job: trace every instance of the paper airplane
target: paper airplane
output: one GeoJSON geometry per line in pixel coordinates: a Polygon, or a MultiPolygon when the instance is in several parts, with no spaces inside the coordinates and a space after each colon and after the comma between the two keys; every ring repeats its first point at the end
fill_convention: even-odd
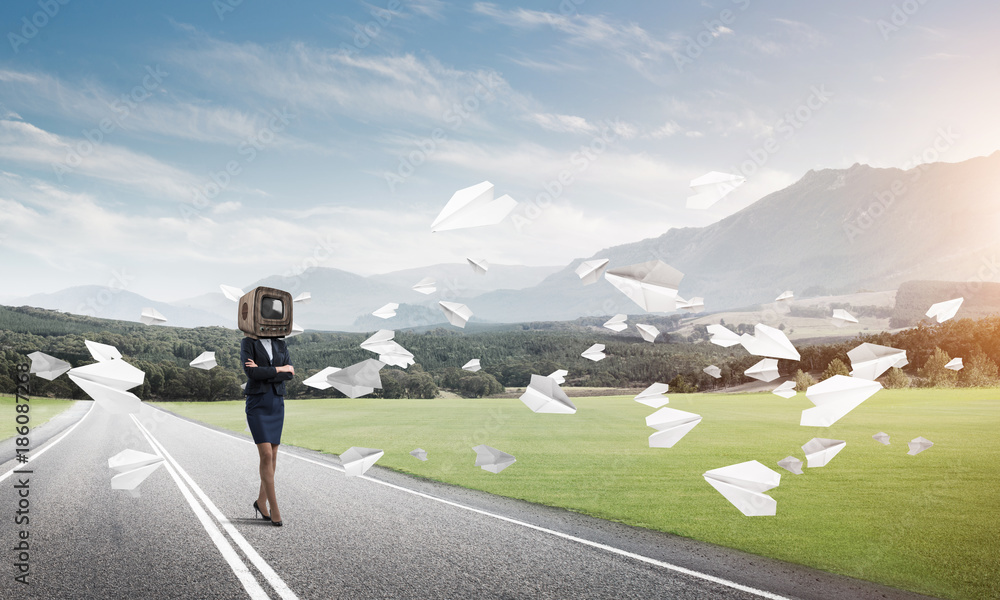
{"type": "Polygon", "coordinates": [[[716,379],[721,378],[721,369],[715,365],[711,365],[703,369],[703,372],[707,374],[716,379]]]}
{"type": "Polygon", "coordinates": [[[777,302],[790,300],[795,296],[791,290],[787,290],[778,296],[775,300],[777,302]]]}
{"type": "Polygon", "coordinates": [[[470,359],[466,364],[461,367],[464,370],[471,372],[478,372],[481,368],[480,359],[470,359]]]}
{"type": "Polygon", "coordinates": [[[426,461],[428,460],[427,456],[427,452],[421,448],[417,448],[413,450],[408,454],[422,461],[426,461]]]}
{"type": "Polygon", "coordinates": [[[668,398],[662,395],[669,390],[669,385],[664,383],[654,383],[634,397],[634,400],[648,406],[655,408],[659,408],[668,402],[668,398]]]}
{"type": "Polygon", "coordinates": [[[94,342],[89,340],[85,340],[85,345],[90,352],[94,360],[101,362],[109,361],[122,358],[121,354],[116,347],[105,344],[94,342]]]}
{"type": "Polygon", "coordinates": [[[678,302],[676,306],[677,309],[686,310],[690,312],[704,308],[704,299],[701,297],[695,297],[685,301],[682,299],[678,298],[678,302]]]}
{"type": "Polygon", "coordinates": [[[334,367],[326,367],[314,375],[304,380],[303,384],[316,389],[323,390],[330,388],[332,386],[328,379],[330,375],[341,370],[340,368],[334,367]]]}
{"type": "Polygon", "coordinates": [[[559,369],[548,375],[549,378],[553,379],[556,383],[560,385],[565,383],[565,376],[569,374],[567,370],[559,369]]]}
{"type": "Polygon", "coordinates": [[[222,284],[220,284],[220,288],[225,297],[234,302],[239,302],[240,298],[244,295],[244,292],[239,288],[222,284]]]}
{"type": "Polygon", "coordinates": [[[839,328],[848,323],[852,323],[857,324],[859,321],[852,315],[843,309],[834,309],[832,317],[832,321],[833,325],[839,328]]]}
{"type": "Polygon", "coordinates": [[[840,440],[821,438],[814,438],[802,446],[802,449],[806,455],[808,468],[823,467],[846,446],[846,441],[840,440]]]}
{"type": "Polygon", "coordinates": [[[769,382],[780,377],[778,370],[778,364],[776,359],[765,358],[749,368],[743,373],[747,376],[765,382],[769,382]]]}
{"type": "Polygon", "coordinates": [[[112,477],[111,482],[112,489],[134,490],[154,471],[164,462],[164,458],[160,456],[130,449],[126,449],[112,457],[108,461],[108,467],[120,473],[112,477]]]}
{"type": "Polygon", "coordinates": [[[210,370],[218,365],[215,358],[215,352],[205,351],[189,363],[191,367],[193,367],[205,370],[210,370]]]}
{"type": "Polygon", "coordinates": [[[67,371],[71,368],[70,363],[38,351],[26,355],[31,361],[29,372],[35,374],[44,379],[51,381],[67,371]]]}
{"type": "Polygon", "coordinates": [[[963,358],[957,357],[949,361],[944,367],[951,370],[958,371],[963,368],[963,358]]]}
{"type": "Polygon", "coordinates": [[[880,432],[873,435],[872,438],[877,441],[885,445],[890,445],[890,435],[884,432],[880,432]]]}
{"type": "Polygon", "coordinates": [[[659,260],[654,260],[606,271],[604,277],[618,289],[647,312],[669,312],[675,309],[677,292],[683,273],[659,260]]]}
{"type": "Polygon", "coordinates": [[[951,300],[933,304],[926,313],[926,317],[935,318],[939,324],[954,317],[959,309],[964,300],[964,296],[951,300]]]}
{"type": "Polygon", "coordinates": [[[708,333],[712,336],[710,339],[711,343],[724,347],[729,347],[740,343],[741,339],[739,335],[720,324],[713,324],[706,327],[708,333]]]}
{"type": "Polygon", "coordinates": [[[747,179],[742,176],[713,171],[691,181],[689,186],[697,193],[687,198],[686,205],[687,209],[707,209],[744,183],[747,179]]]}
{"type": "Polygon", "coordinates": [[[609,263],[609,259],[596,259],[598,260],[585,261],[580,264],[575,271],[582,281],[583,285],[589,285],[597,282],[609,263]]]}
{"type": "Polygon", "coordinates": [[[852,370],[849,374],[853,377],[870,380],[874,380],[892,367],[900,368],[908,364],[905,350],[869,343],[864,343],[847,352],[848,357],[851,363],[852,370]]]}
{"type": "Polygon", "coordinates": [[[626,319],[627,321],[627,315],[623,314],[617,314],[603,324],[603,327],[614,331],[619,332],[627,328],[626,319]]]}
{"type": "Polygon", "coordinates": [[[773,390],[772,389],[772,393],[779,396],[787,399],[792,397],[796,395],[795,386],[796,385],[794,381],[786,381],[773,390]]]}
{"type": "Polygon", "coordinates": [[[575,414],[577,409],[571,400],[551,377],[532,374],[530,382],[524,393],[520,396],[520,400],[534,412],[539,413],[575,414]]]}
{"type": "Polygon", "coordinates": [[[800,360],[800,355],[784,333],[780,330],[763,324],[756,324],[754,337],[744,333],[740,338],[740,342],[749,353],[754,355],[779,359],[800,360]]]}
{"type": "Polygon", "coordinates": [[[754,460],[707,471],[702,476],[711,485],[746,516],[771,516],[776,514],[776,501],[762,492],[778,487],[781,475],[754,460]]]}
{"type": "Polygon", "coordinates": [[[291,331],[284,337],[288,338],[293,337],[300,334],[304,332],[303,328],[293,321],[291,331]]]}
{"type": "Polygon", "coordinates": [[[788,456],[777,463],[781,467],[795,474],[803,474],[803,465],[802,461],[792,456],[788,456]]]}
{"type": "Polygon", "coordinates": [[[471,258],[467,258],[468,262],[474,271],[478,274],[485,275],[489,268],[489,264],[485,258],[475,259],[471,258]]]}
{"type": "Polygon", "coordinates": [[[119,414],[137,413],[141,404],[138,397],[127,391],[142,384],[144,379],[144,372],[119,358],[106,358],[115,354],[120,355],[115,347],[95,343],[86,340],[88,347],[95,356],[106,357],[103,361],[71,369],[67,372],[70,379],[82,389],[99,405],[110,412],[119,414]]]}
{"type": "Polygon", "coordinates": [[[660,332],[655,326],[646,324],[637,324],[636,327],[644,340],[653,344],[660,332]]]}
{"type": "Polygon", "coordinates": [[[414,355],[393,340],[394,336],[394,331],[390,330],[379,330],[360,344],[360,347],[375,353],[379,354],[379,361],[389,365],[398,366],[405,369],[410,365],[415,364],[414,355]]]}
{"type": "Polygon", "coordinates": [[[580,354],[583,357],[596,362],[603,359],[607,356],[603,351],[606,345],[597,343],[593,345],[580,354]]]}
{"type": "Polygon", "coordinates": [[[931,447],[933,443],[925,438],[921,437],[916,437],[908,443],[908,455],[915,455],[931,447]]]}
{"type": "Polygon", "coordinates": [[[340,455],[341,463],[345,470],[345,475],[350,476],[361,476],[373,466],[377,460],[381,458],[384,454],[383,450],[369,448],[357,447],[352,447],[340,455]]]}
{"type": "Polygon", "coordinates": [[[497,474],[517,461],[514,456],[501,451],[495,448],[485,445],[480,445],[473,448],[477,455],[475,466],[479,466],[484,470],[497,474]]]}
{"type": "Polygon", "coordinates": [[[398,303],[387,303],[382,307],[373,312],[372,315],[383,319],[387,319],[396,316],[396,309],[398,309],[399,305],[398,303]]]}
{"type": "Polygon", "coordinates": [[[646,417],[646,425],[658,430],[648,437],[649,447],[660,448],[670,448],[674,445],[703,420],[701,415],[665,407],[646,417]]]}
{"type": "Polygon", "coordinates": [[[878,382],[859,378],[840,375],[836,375],[809,387],[806,392],[806,397],[817,406],[802,411],[800,425],[805,426],[828,427],[832,425],[881,389],[882,385],[878,382]]]}
{"type": "Polygon", "coordinates": [[[439,304],[447,319],[453,325],[462,328],[464,328],[468,320],[473,316],[472,312],[466,305],[454,302],[440,301],[439,304]]]}
{"type": "Polygon", "coordinates": [[[506,194],[494,200],[494,185],[487,180],[479,184],[457,191],[442,210],[431,225],[432,232],[490,225],[494,225],[502,221],[513,209],[518,204],[515,200],[506,194]]]}
{"type": "Polygon", "coordinates": [[[311,292],[302,292],[297,296],[293,299],[293,303],[303,303],[303,304],[311,302],[311,292]]]}
{"type": "Polygon", "coordinates": [[[167,319],[153,307],[142,308],[140,319],[141,322],[147,325],[166,323],[167,319]]]}
{"type": "Polygon", "coordinates": [[[326,381],[333,387],[350,398],[356,398],[373,392],[375,388],[382,387],[379,371],[386,364],[374,359],[368,359],[342,369],[329,373],[326,381]]]}
{"type": "Polygon", "coordinates": [[[434,293],[436,291],[435,280],[430,277],[426,277],[415,284],[412,289],[422,294],[427,295],[434,293]]]}

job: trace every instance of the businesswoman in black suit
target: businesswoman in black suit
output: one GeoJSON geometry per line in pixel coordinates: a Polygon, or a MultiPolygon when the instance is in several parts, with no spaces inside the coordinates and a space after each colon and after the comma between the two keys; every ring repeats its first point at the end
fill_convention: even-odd
{"type": "Polygon", "coordinates": [[[258,498],[253,505],[254,509],[275,526],[283,526],[276,498],[274,480],[277,452],[283,427],[285,382],[294,377],[294,368],[290,363],[290,358],[284,338],[269,338],[253,339],[246,336],[241,343],[241,358],[248,381],[245,388],[247,421],[259,453],[260,463],[259,469],[261,481],[258,498]]]}

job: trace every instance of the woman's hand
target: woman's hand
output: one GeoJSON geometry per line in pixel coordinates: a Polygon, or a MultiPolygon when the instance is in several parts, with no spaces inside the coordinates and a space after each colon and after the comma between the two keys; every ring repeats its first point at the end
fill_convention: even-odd
{"type": "Polygon", "coordinates": [[[284,366],[280,366],[276,367],[276,372],[287,372],[293,375],[294,375],[294,366],[292,365],[282,365],[284,366]]]}
{"type": "Polygon", "coordinates": [[[257,366],[257,365],[252,359],[248,359],[245,364],[245,367],[252,368],[258,367],[257,366]]]}

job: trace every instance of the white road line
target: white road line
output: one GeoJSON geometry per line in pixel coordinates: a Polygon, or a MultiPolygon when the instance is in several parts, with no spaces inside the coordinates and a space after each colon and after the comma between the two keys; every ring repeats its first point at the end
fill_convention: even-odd
{"type": "MultiPolygon", "coordinates": [[[[552,535],[646,563],[752,594],[771,600],[792,600],[787,597],[748,586],[719,577],[697,571],[589,540],[515,519],[465,505],[362,475],[362,479],[434,501],[552,535]]],[[[181,418],[168,411],[162,411],[179,420],[239,441],[252,442],[238,436],[213,429],[192,421],[181,418]]],[[[280,449],[280,453],[333,470],[343,471],[343,468],[304,457],[280,449]]]]}
{"type": "Polygon", "coordinates": [[[298,600],[297,596],[284,581],[239,532],[171,455],[166,450],[161,443],[148,433],[133,414],[133,419],[157,448],[162,452],[164,456],[176,469],[181,476],[205,505],[208,510],[244,553],[283,600],[298,600]]]}
{"type": "Polygon", "coordinates": [[[86,414],[64,432],[56,438],[49,441],[39,449],[34,451],[29,451],[29,459],[24,463],[20,463],[14,468],[0,476],[0,482],[9,477],[15,471],[25,469],[25,465],[29,464],[49,449],[54,446],[72,432],[88,415],[92,413],[97,402],[94,402],[86,414]]]}
{"type": "Polygon", "coordinates": [[[164,465],[202,525],[251,598],[255,600],[270,600],[269,596],[257,581],[253,574],[208,515],[198,503],[184,484],[174,467],[172,460],[160,450],[151,435],[139,422],[135,414],[130,416],[155,451],[165,459],[164,465]]]}

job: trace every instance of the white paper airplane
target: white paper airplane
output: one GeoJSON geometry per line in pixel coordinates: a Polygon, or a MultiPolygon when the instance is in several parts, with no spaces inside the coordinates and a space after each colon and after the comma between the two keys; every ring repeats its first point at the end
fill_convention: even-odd
{"type": "Polygon", "coordinates": [[[422,294],[427,295],[434,293],[436,290],[435,280],[430,277],[426,277],[415,284],[412,289],[422,294]]]}
{"type": "Polygon", "coordinates": [[[109,361],[122,358],[121,354],[116,347],[105,344],[94,342],[89,340],[85,340],[85,344],[94,359],[95,360],[100,362],[109,361]]]}
{"type": "Polygon", "coordinates": [[[604,327],[613,331],[620,332],[627,328],[626,319],[627,321],[627,315],[623,314],[617,314],[603,324],[604,327]]]}
{"type": "Polygon", "coordinates": [[[520,396],[520,400],[534,412],[539,413],[575,414],[577,409],[572,401],[551,377],[532,374],[530,382],[524,393],[520,396]]]}
{"type": "Polygon", "coordinates": [[[473,448],[477,455],[475,466],[479,466],[484,470],[497,474],[517,461],[514,456],[501,451],[495,448],[485,445],[480,445],[473,448]]]}
{"type": "Polygon", "coordinates": [[[913,439],[908,444],[909,449],[907,453],[909,455],[916,455],[931,447],[933,443],[922,436],[913,439]]]}
{"type": "Polygon", "coordinates": [[[585,261],[580,264],[575,271],[582,281],[583,285],[589,285],[597,282],[609,263],[609,259],[597,259],[595,260],[585,261]]]}
{"type": "Polygon", "coordinates": [[[809,387],[806,392],[806,397],[817,406],[802,411],[800,425],[805,426],[828,427],[832,425],[881,389],[882,385],[878,382],[859,378],[840,375],[836,375],[809,387]]]}
{"type": "Polygon", "coordinates": [[[636,324],[636,327],[644,340],[653,344],[660,332],[655,326],[646,324],[636,324]]]}
{"type": "Polygon", "coordinates": [[[704,299],[701,297],[695,297],[686,301],[678,297],[676,308],[679,309],[691,312],[705,308],[704,307],[704,299]]]}
{"type": "Polygon", "coordinates": [[[481,368],[480,359],[471,359],[461,367],[462,369],[470,372],[478,372],[481,368]]]}
{"type": "Polygon", "coordinates": [[[462,328],[464,328],[469,319],[473,316],[472,312],[466,305],[458,303],[445,301],[440,301],[439,306],[444,313],[448,321],[453,325],[462,328]]]}
{"type": "Polygon", "coordinates": [[[513,210],[517,203],[514,199],[507,195],[494,199],[494,185],[487,180],[479,184],[457,191],[438,215],[431,225],[432,232],[490,225],[494,225],[500,222],[513,210]]]}
{"type": "Polygon", "coordinates": [[[776,514],[776,501],[762,492],[778,487],[781,475],[754,460],[707,471],[702,476],[711,485],[746,516],[772,516],[776,514]]]}
{"type": "Polygon", "coordinates": [[[840,440],[821,438],[814,438],[802,446],[807,459],[807,467],[812,468],[823,467],[846,446],[846,441],[840,440]]]}
{"type": "Polygon", "coordinates": [[[853,377],[870,380],[874,380],[892,367],[901,368],[907,364],[906,351],[886,346],[869,343],[864,343],[847,352],[848,357],[851,363],[852,370],[849,374],[853,377]]]}
{"type": "Polygon", "coordinates": [[[703,369],[703,372],[707,374],[716,379],[721,378],[721,368],[714,365],[711,365],[703,369]]]}
{"type": "Polygon", "coordinates": [[[741,339],[739,335],[720,324],[713,324],[706,327],[708,333],[712,336],[710,339],[711,343],[724,347],[729,347],[740,343],[741,339]]]}
{"type": "Polygon", "coordinates": [[[839,328],[848,323],[852,323],[856,324],[860,322],[852,315],[843,309],[834,309],[832,316],[832,321],[833,325],[839,328]]]}
{"type": "Polygon", "coordinates": [[[877,441],[885,445],[890,445],[890,435],[884,432],[880,432],[873,435],[872,438],[877,441]]]}
{"type": "Polygon", "coordinates": [[[668,403],[668,398],[663,395],[668,391],[670,385],[663,383],[654,383],[634,397],[634,400],[640,403],[654,408],[658,408],[668,403]]]}
{"type": "Polygon", "coordinates": [[[107,358],[114,355],[121,356],[116,348],[86,340],[86,344],[95,357],[102,356],[103,361],[68,370],[68,376],[75,383],[99,405],[110,412],[118,414],[137,413],[141,402],[138,397],[127,391],[142,384],[144,379],[144,372],[119,358],[107,358]]]}
{"type": "Polygon", "coordinates": [[[796,395],[795,386],[796,385],[794,381],[786,381],[773,390],[772,389],[772,393],[779,396],[787,399],[792,397],[796,395]]]}
{"type": "Polygon", "coordinates": [[[111,477],[111,489],[134,490],[154,471],[164,462],[164,458],[160,456],[130,449],[126,449],[108,459],[108,467],[120,474],[111,477]]]}
{"type": "Polygon", "coordinates": [[[596,362],[603,359],[607,356],[603,351],[606,345],[597,343],[585,350],[581,355],[583,357],[596,362]]]}
{"type": "Polygon", "coordinates": [[[422,461],[427,461],[428,459],[426,451],[421,448],[417,448],[413,450],[408,454],[422,461]]]}
{"type": "Polygon", "coordinates": [[[293,321],[291,331],[284,337],[288,338],[293,337],[300,334],[304,332],[303,328],[293,321]]]}
{"type": "Polygon", "coordinates": [[[950,360],[944,367],[951,370],[958,371],[963,368],[963,358],[957,357],[950,360]]]}
{"type": "Polygon", "coordinates": [[[777,302],[790,300],[795,296],[791,290],[787,290],[778,296],[775,300],[777,302]]]}
{"type": "Polygon", "coordinates": [[[328,379],[330,375],[341,370],[339,367],[326,367],[314,375],[304,380],[303,384],[316,389],[323,390],[330,388],[332,386],[328,379]]]}
{"type": "Polygon", "coordinates": [[[475,273],[482,275],[486,275],[489,268],[489,264],[485,258],[474,259],[472,258],[466,258],[475,273]]]}
{"type": "Polygon", "coordinates": [[[936,319],[939,324],[954,317],[959,309],[964,300],[964,296],[955,299],[943,302],[933,304],[925,315],[928,317],[936,319]]]}
{"type": "Polygon", "coordinates": [[[754,355],[779,359],[800,360],[800,355],[783,331],[763,324],[756,324],[754,337],[744,333],[740,338],[740,342],[749,353],[754,355]]]}
{"type": "Polygon", "coordinates": [[[780,377],[778,370],[778,364],[776,359],[765,358],[749,368],[743,373],[747,376],[765,382],[769,382],[780,377]]]}
{"type": "Polygon", "coordinates": [[[218,365],[217,364],[215,356],[215,352],[207,351],[201,354],[189,363],[191,367],[193,367],[205,370],[210,370],[218,365]]]}
{"type": "Polygon", "coordinates": [[[222,284],[220,284],[220,288],[225,297],[234,302],[239,302],[240,298],[244,295],[244,292],[239,288],[222,284]]]}
{"type": "Polygon", "coordinates": [[[356,398],[371,393],[377,388],[382,387],[379,371],[386,363],[373,359],[368,359],[342,369],[329,373],[326,381],[333,387],[350,398],[356,398]]]}
{"type": "Polygon", "coordinates": [[[414,355],[393,340],[394,336],[394,331],[390,330],[379,330],[360,344],[360,347],[375,353],[379,354],[379,361],[389,365],[393,365],[405,369],[410,365],[415,364],[414,355]]]}
{"type": "Polygon", "coordinates": [[[803,465],[802,461],[792,456],[789,456],[777,462],[777,464],[781,467],[795,474],[803,474],[803,465]]]}
{"type": "Polygon", "coordinates": [[[154,308],[150,307],[142,308],[140,319],[141,322],[147,325],[157,324],[161,324],[167,321],[166,317],[161,314],[154,308]]]}
{"type": "Polygon", "coordinates": [[[297,296],[293,299],[293,303],[301,303],[303,304],[311,302],[311,292],[302,292],[297,296]]]}
{"type": "Polygon", "coordinates": [[[707,209],[747,181],[743,176],[713,171],[691,181],[689,186],[697,193],[687,198],[686,205],[687,209],[707,209]]]}
{"type": "Polygon", "coordinates": [[[72,368],[70,363],[43,353],[38,350],[27,355],[31,362],[30,368],[29,372],[35,374],[39,377],[51,381],[72,368]]]}
{"type": "Polygon", "coordinates": [[[341,463],[347,476],[361,476],[373,466],[384,454],[383,450],[378,449],[358,447],[352,447],[340,455],[341,463]]]}
{"type": "Polygon", "coordinates": [[[554,380],[557,384],[562,385],[565,381],[565,376],[569,374],[567,370],[559,369],[548,375],[548,377],[554,380]]]}
{"type": "Polygon", "coordinates": [[[388,303],[383,306],[372,313],[372,315],[383,319],[387,319],[396,316],[396,311],[399,307],[399,303],[388,303]]]}
{"type": "Polygon", "coordinates": [[[690,431],[702,421],[702,415],[664,407],[645,418],[647,426],[657,429],[656,433],[651,434],[648,439],[649,447],[660,448],[671,448],[690,431]]]}
{"type": "Polygon", "coordinates": [[[676,299],[678,287],[683,275],[680,271],[658,260],[654,260],[606,271],[605,278],[613,285],[647,312],[670,312],[676,308],[676,299]]]}

